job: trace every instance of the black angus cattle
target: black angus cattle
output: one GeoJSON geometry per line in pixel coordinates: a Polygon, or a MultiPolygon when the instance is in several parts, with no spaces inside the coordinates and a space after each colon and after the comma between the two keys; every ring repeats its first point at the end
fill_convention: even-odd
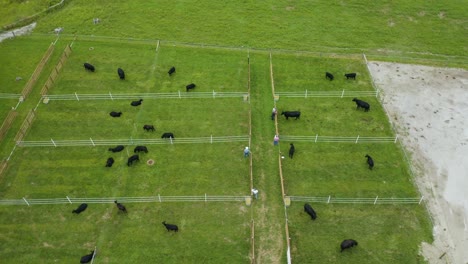
{"type": "Polygon", "coordinates": [[[367,102],[360,100],[356,98],[355,98],[351,101],[354,101],[356,103],[357,107],[357,109],[362,108],[363,108],[365,112],[369,111],[370,110],[370,106],[367,102]]]}
{"type": "Polygon", "coordinates": [[[148,150],[146,146],[136,146],[134,150],[134,153],[141,152],[149,153],[148,152],[148,150]]]}
{"type": "Polygon", "coordinates": [[[112,111],[111,113],[110,111],[110,116],[113,117],[120,117],[122,114],[122,112],[118,112],[112,111]]]}
{"type": "Polygon", "coordinates": [[[81,263],[88,263],[93,259],[94,251],[91,251],[91,253],[87,255],[81,257],[80,262],[81,263]]]}
{"type": "Polygon", "coordinates": [[[193,83],[189,84],[186,86],[186,91],[188,92],[190,90],[195,88],[197,86],[193,83]]]}
{"type": "Polygon", "coordinates": [[[289,116],[290,117],[295,117],[296,120],[300,118],[301,112],[299,111],[282,111],[281,115],[284,115],[288,121],[289,116]]]}
{"type": "Polygon", "coordinates": [[[168,72],[169,76],[170,76],[177,71],[176,70],[176,69],[173,65],[173,68],[172,66],[168,72]]]}
{"type": "Polygon", "coordinates": [[[365,156],[367,159],[367,164],[369,165],[369,169],[370,169],[372,170],[374,166],[374,162],[371,156],[367,155],[365,156]]]}
{"type": "Polygon", "coordinates": [[[137,101],[132,101],[131,104],[131,106],[137,106],[141,105],[141,104],[143,100],[144,99],[141,99],[137,101]]]}
{"type": "Polygon", "coordinates": [[[117,72],[119,76],[120,79],[123,80],[125,79],[125,74],[123,70],[124,69],[118,68],[117,72]]]}
{"type": "Polygon", "coordinates": [[[88,63],[84,63],[84,67],[86,71],[87,70],[93,72],[95,71],[95,67],[92,65],[88,63]]]}
{"type": "Polygon", "coordinates": [[[310,215],[312,220],[315,220],[317,218],[316,213],[312,207],[311,208],[310,204],[306,203],[304,206],[304,211],[309,215],[310,215]]]}
{"type": "Polygon", "coordinates": [[[292,160],[293,157],[295,152],[295,148],[293,144],[294,143],[290,143],[289,156],[292,160]]]}
{"type": "Polygon", "coordinates": [[[331,82],[334,78],[334,77],[331,73],[327,72],[326,73],[325,77],[326,75],[326,79],[329,79],[331,82]]]}
{"type": "Polygon", "coordinates": [[[113,148],[109,148],[108,150],[113,152],[116,153],[114,152],[119,152],[123,150],[124,148],[124,146],[123,145],[119,145],[113,148]]]}
{"type": "Polygon", "coordinates": [[[88,205],[86,203],[82,203],[78,208],[72,211],[72,213],[79,214],[84,211],[85,211],[88,205]]]}
{"type": "Polygon", "coordinates": [[[173,139],[174,138],[174,134],[170,132],[165,132],[167,133],[163,133],[161,137],[162,138],[172,138],[173,139]]]}
{"type": "Polygon", "coordinates": [[[131,156],[128,159],[127,166],[131,166],[134,162],[139,161],[139,156],[136,154],[131,156]]]}
{"type": "Polygon", "coordinates": [[[127,213],[126,207],[122,204],[117,202],[117,200],[114,201],[114,202],[119,210],[120,211],[121,211],[125,213],[127,213]]]}
{"type": "Polygon", "coordinates": [[[346,73],[345,75],[346,79],[356,79],[356,73],[346,73]]]}
{"type": "Polygon", "coordinates": [[[165,220],[164,222],[161,223],[166,227],[167,231],[173,231],[178,232],[178,226],[176,225],[170,224],[166,224],[165,220]]]}
{"type": "Polygon", "coordinates": [[[155,129],[153,125],[144,125],[143,128],[145,131],[155,131],[155,129]]]}
{"type": "Polygon", "coordinates": [[[112,167],[113,163],[114,163],[114,159],[111,157],[107,159],[106,166],[104,167],[112,167]]]}
{"type": "Polygon", "coordinates": [[[358,242],[352,239],[347,239],[343,241],[340,246],[341,246],[341,252],[343,252],[343,250],[350,248],[354,246],[357,246],[358,244],[358,242]]]}

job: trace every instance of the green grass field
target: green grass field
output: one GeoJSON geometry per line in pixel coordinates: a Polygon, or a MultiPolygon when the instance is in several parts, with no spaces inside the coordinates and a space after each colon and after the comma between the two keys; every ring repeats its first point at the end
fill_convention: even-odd
{"type": "MultiPolygon", "coordinates": [[[[466,66],[466,8],[458,1],[435,3],[398,1],[379,3],[373,1],[284,3],[273,0],[259,3],[224,3],[212,1],[153,2],[141,1],[117,1],[111,2],[75,0],[39,19],[35,34],[0,42],[0,93],[19,93],[55,36],[42,34],[63,26],[64,33],[30,97],[18,109],[19,115],[1,146],[2,161],[8,157],[14,145],[13,138],[28,111],[38,105],[36,119],[25,140],[41,140],[159,138],[162,132],[174,132],[176,138],[249,135],[249,112],[252,120],[253,185],[260,190],[260,199],[250,207],[241,202],[213,203],[194,202],[126,204],[130,214],[121,216],[113,204],[91,204],[88,211],[78,216],[70,214],[77,205],[0,206],[0,236],[2,263],[40,263],[77,261],[79,257],[98,247],[97,263],[132,263],[153,262],[176,263],[250,263],[250,222],[255,220],[255,263],[286,263],[285,215],[278,171],[278,153],[288,153],[289,141],[273,146],[274,125],[269,116],[274,103],[269,72],[269,49],[273,49],[272,58],[276,92],[335,91],[374,91],[361,52],[386,60],[419,61],[426,64],[466,66]],[[247,54],[251,63],[251,102],[244,102],[243,98],[145,99],[140,107],[130,107],[130,100],[51,101],[47,104],[39,103],[39,92],[66,45],[72,42],[73,50],[50,93],[54,95],[79,94],[185,93],[185,84],[197,83],[196,92],[247,92],[248,79],[247,54]],[[163,220],[178,224],[181,230],[178,234],[168,233],[161,224],[163,220]],[[154,124],[157,130],[153,133],[142,131],[143,124],[154,124]],[[126,81],[119,80],[116,71],[119,66],[126,71],[126,81]],[[93,63],[96,73],[85,72],[83,62],[93,63]],[[123,111],[123,117],[115,120],[109,116],[109,111],[123,111]],[[357,80],[346,80],[343,74],[357,71],[357,80]],[[324,78],[325,70],[336,75],[333,83],[324,78]],[[172,65],[177,67],[177,73],[169,78],[166,72],[172,65]],[[100,25],[91,23],[96,16],[101,19],[100,25]],[[210,45],[230,46],[235,48],[214,47],[210,45]]],[[[75,197],[117,197],[169,195],[249,195],[249,161],[241,156],[247,142],[236,143],[151,145],[139,164],[129,168],[125,161],[134,148],[128,145],[124,152],[113,154],[106,149],[110,146],[16,148],[0,181],[0,199],[75,197]],[[116,161],[112,168],[104,168],[106,159],[113,155],[116,161]],[[155,159],[155,166],[146,166],[145,160],[155,159]]],[[[431,242],[431,224],[423,205],[356,205],[312,204],[320,216],[314,223],[303,211],[303,202],[294,202],[286,209],[293,263],[425,263],[418,251],[421,241],[431,242]],[[359,246],[340,255],[339,244],[345,237],[359,240],[359,246]]],[[[369,144],[295,142],[297,151],[294,160],[285,159],[282,166],[286,194],[300,196],[369,197],[419,197],[400,146],[392,143],[369,144]],[[376,165],[372,171],[367,168],[365,154],[373,155],[376,165]]],[[[384,111],[375,97],[362,97],[371,104],[371,112],[358,111],[350,98],[289,98],[281,95],[277,105],[280,110],[301,110],[301,120],[278,119],[280,136],[394,136],[384,111]]],[[[32,2],[1,2],[0,16],[3,26],[35,11],[17,7],[32,2]],[[15,16],[1,16],[9,12],[15,16]]],[[[4,117],[16,101],[1,99],[0,118],[4,117]]],[[[43,8],[38,1],[35,8],[43,8]]]]}

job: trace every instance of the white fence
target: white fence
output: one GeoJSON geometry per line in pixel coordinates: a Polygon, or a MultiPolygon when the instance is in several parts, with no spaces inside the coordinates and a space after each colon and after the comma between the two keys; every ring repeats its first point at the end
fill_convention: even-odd
{"type": "Polygon", "coordinates": [[[243,136],[233,136],[215,137],[211,136],[209,137],[187,138],[176,138],[162,139],[158,138],[154,139],[132,139],[98,140],[92,138],[85,140],[56,140],[52,139],[45,141],[17,141],[16,144],[21,147],[48,147],[85,146],[102,146],[125,145],[137,145],[174,144],[184,144],[207,143],[243,142],[249,142],[249,135],[243,136]]]}
{"type": "Polygon", "coordinates": [[[18,99],[18,100],[23,96],[20,94],[12,94],[4,93],[0,93],[0,99],[18,99]]]}
{"type": "Polygon", "coordinates": [[[82,204],[80,203],[99,204],[114,203],[116,200],[121,203],[149,203],[160,202],[158,203],[167,202],[244,202],[251,196],[211,196],[206,194],[201,196],[162,196],[158,194],[158,196],[142,197],[119,197],[97,198],[71,198],[67,196],[63,198],[25,199],[24,197],[21,199],[6,199],[0,200],[0,205],[42,205],[65,204],[82,204]]]}
{"type": "Polygon", "coordinates": [[[113,94],[110,92],[107,94],[79,94],[75,92],[74,94],[54,95],[45,95],[41,98],[48,101],[55,100],[73,100],[77,101],[84,100],[123,100],[146,99],[168,99],[175,98],[179,99],[188,98],[237,98],[235,97],[243,98],[248,97],[248,93],[244,92],[217,92],[213,90],[212,92],[182,92],[180,91],[172,93],[144,93],[122,94],[113,94]]]}
{"type": "Polygon", "coordinates": [[[323,136],[319,136],[318,134],[314,136],[291,136],[285,135],[281,136],[281,140],[284,140],[300,142],[338,142],[361,143],[382,143],[389,142],[396,143],[398,138],[398,134],[394,137],[363,137],[359,136],[353,137],[345,137],[323,136]]]}
{"type": "Polygon", "coordinates": [[[424,199],[424,196],[417,198],[394,198],[396,197],[386,198],[378,197],[378,196],[371,198],[338,198],[330,196],[326,197],[315,197],[293,196],[285,196],[292,201],[308,202],[319,203],[329,203],[352,204],[421,204],[424,199]]]}
{"type": "Polygon", "coordinates": [[[369,91],[344,91],[346,90],[338,91],[316,91],[312,90],[312,91],[305,90],[304,92],[275,92],[275,96],[282,97],[298,97],[302,98],[315,97],[337,97],[341,98],[346,97],[361,97],[372,96],[377,97],[379,93],[379,90],[369,91]]]}

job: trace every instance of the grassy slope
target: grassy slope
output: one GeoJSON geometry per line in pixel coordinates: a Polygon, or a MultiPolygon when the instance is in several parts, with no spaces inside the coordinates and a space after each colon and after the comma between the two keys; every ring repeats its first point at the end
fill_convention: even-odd
{"type": "Polygon", "coordinates": [[[60,21],[67,34],[80,34],[173,40],[177,41],[266,48],[283,48],[299,50],[326,50],[330,47],[358,49],[375,49],[427,52],[451,55],[463,55],[467,54],[466,37],[466,9],[460,0],[445,1],[438,3],[419,0],[409,2],[404,0],[379,2],[373,1],[350,1],[335,3],[324,1],[281,2],[271,0],[259,2],[180,1],[175,2],[121,1],[92,1],[77,0],[70,2],[64,10],[54,13],[40,21],[37,32],[49,32],[57,26],[56,21],[60,21]],[[103,21],[98,25],[93,25],[92,20],[96,16],[103,21]]]}

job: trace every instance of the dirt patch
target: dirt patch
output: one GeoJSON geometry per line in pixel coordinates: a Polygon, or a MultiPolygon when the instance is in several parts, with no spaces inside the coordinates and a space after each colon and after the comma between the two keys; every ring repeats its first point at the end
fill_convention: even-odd
{"type": "Polygon", "coordinates": [[[36,22],[35,22],[31,24],[20,28],[4,32],[5,33],[0,34],[0,41],[1,43],[4,39],[13,38],[16,36],[19,36],[27,34],[31,32],[36,26],[36,22]]]}
{"type": "Polygon", "coordinates": [[[383,104],[388,114],[390,119],[405,147],[410,153],[415,175],[415,180],[425,200],[434,222],[434,243],[430,245],[425,243],[421,247],[421,254],[431,263],[468,263],[468,199],[468,141],[468,71],[460,69],[438,68],[423,66],[377,62],[369,62],[369,68],[377,87],[383,90],[383,104]]]}

